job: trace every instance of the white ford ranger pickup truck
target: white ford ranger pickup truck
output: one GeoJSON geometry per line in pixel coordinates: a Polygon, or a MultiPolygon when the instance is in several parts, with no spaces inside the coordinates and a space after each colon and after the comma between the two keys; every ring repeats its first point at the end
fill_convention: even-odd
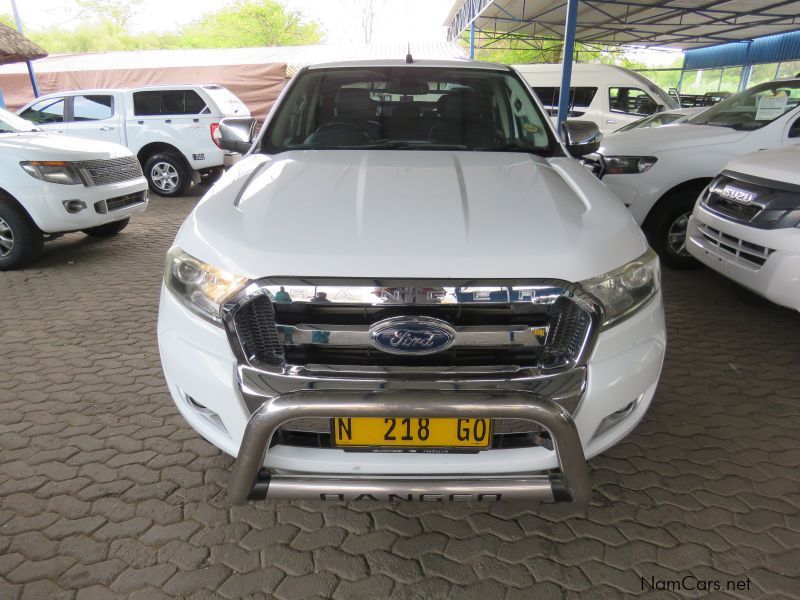
{"type": "Polygon", "coordinates": [[[218,125],[222,117],[250,117],[249,111],[239,98],[223,86],[207,84],[203,85],[166,85],[124,89],[102,89],[61,92],[42,96],[21,108],[18,114],[49,132],[122,144],[128,147],[139,159],[152,191],[162,196],[178,196],[184,193],[192,183],[212,183],[222,174],[223,168],[233,163],[236,157],[219,146],[218,125]]]}
{"type": "Polygon", "coordinates": [[[507,66],[461,61],[366,61],[325,64],[302,69],[287,87],[254,141],[252,120],[227,119],[220,126],[223,146],[250,153],[225,173],[189,215],[167,257],[158,324],[159,349],[169,390],[181,414],[203,437],[237,459],[228,485],[231,504],[257,499],[487,501],[517,498],[588,503],[592,491],[586,460],[618,442],[641,420],[654,396],[666,347],[658,261],[628,210],[573,157],[596,151],[601,136],[595,124],[577,121],[564,124],[560,141],[542,108],[520,76],[507,66]]]}
{"type": "Polygon", "coordinates": [[[66,232],[82,231],[88,235],[104,237],[117,234],[126,227],[131,216],[146,209],[148,201],[147,183],[136,157],[123,146],[105,142],[91,142],[73,137],[47,134],[27,121],[0,109],[0,271],[24,266],[39,257],[45,239],[52,239],[66,232]]]}

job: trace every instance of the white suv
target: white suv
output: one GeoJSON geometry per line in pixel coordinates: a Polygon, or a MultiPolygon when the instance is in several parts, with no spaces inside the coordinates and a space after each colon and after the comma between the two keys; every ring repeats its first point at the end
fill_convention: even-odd
{"type": "Polygon", "coordinates": [[[48,135],[26,121],[0,109],[0,270],[20,267],[33,260],[40,254],[45,237],[51,238],[63,233],[81,230],[91,236],[109,236],[120,232],[128,223],[131,215],[145,210],[147,203],[147,184],[137,160],[124,146],[101,142],[91,142],[73,137],[48,135]]]}
{"type": "Polygon", "coordinates": [[[599,173],[604,183],[628,206],[637,222],[641,224],[651,244],[666,265],[682,269],[696,264],[685,247],[686,228],[696,200],[711,181],[731,159],[751,152],[800,144],[800,78],[775,81],[757,85],[727,99],[678,124],[619,133],[605,139],[599,152],[601,159],[599,173]]]}
{"type": "Polygon", "coordinates": [[[698,200],[689,224],[686,240],[687,251],[704,264],[761,295],[778,304],[800,311],[800,146],[759,152],[734,159],[712,182],[698,200]]]}
{"type": "Polygon", "coordinates": [[[193,181],[212,183],[233,160],[233,155],[218,145],[218,124],[226,116],[250,116],[247,107],[226,88],[216,85],[171,85],[124,89],[103,89],[74,91],[43,96],[21,108],[17,114],[47,131],[126,145],[139,159],[152,190],[162,196],[177,196],[186,191],[193,181]]]}
{"type": "MultiPolygon", "coordinates": [[[[206,439],[237,458],[228,492],[233,504],[264,497],[456,501],[522,498],[587,503],[592,490],[585,460],[618,442],[640,422],[654,395],[666,346],[658,261],[629,212],[572,156],[596,151],[600,133],[595,123],[567,122],[562,143],[524,80],[508,66],[456,61],[369,61],[322,65],[301,70],[291,82],[247,156],[227,171],[187,218],[168,256],[158,322],[159,349],[169,390],[181,414],[206,439]]],[[[222,121],[223,145],[250,146],[250,123],[222,121]]]]}

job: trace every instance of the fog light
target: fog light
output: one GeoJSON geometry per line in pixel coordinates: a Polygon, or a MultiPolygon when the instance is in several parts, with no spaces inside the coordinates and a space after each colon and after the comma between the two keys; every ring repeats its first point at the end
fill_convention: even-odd
{"type": "Polygon", "coordinates": [[[73,214],[80,212],[88,207],[87,206],[86,203],[80,200],[65,200],[63,204],[68,213],[73,214]]]}

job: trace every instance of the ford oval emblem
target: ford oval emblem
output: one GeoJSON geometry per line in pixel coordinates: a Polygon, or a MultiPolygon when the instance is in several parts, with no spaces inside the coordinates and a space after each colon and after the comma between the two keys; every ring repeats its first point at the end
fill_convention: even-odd
{"type": "Polygon", "coordinates": [[[371,344],[378,349],[387,353],[420,355],[431,354],[445,350],[455,341],[455,332],[449,324],[441,320],[428,317],[393,317],[374,324],[369,331],[371,344]]]}

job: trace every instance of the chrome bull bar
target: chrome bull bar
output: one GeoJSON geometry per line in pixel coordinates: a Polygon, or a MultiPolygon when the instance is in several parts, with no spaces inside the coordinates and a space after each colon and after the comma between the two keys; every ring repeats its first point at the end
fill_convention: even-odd
{"type": "MultiPolygon", "coordinates": [[[[441,391],[432,393],[423,391],[368,391],[325,390],[292,392],[265,400],[249,419],[228,486],[228,495],[233,506],[257,499],[297,499],[346,501],[358,499],[444,501],[483,501],[523,499],[551,502],[571,501],[585,507],[591,499],[591,479],[577,430],[570,414],[554,401],[529,392],[516,391],[441,391]],[[362,476],[271,473],[262,467],[273,436],[280,426],[291,420],[305,417],[445,417],[526,419],[538,423],[550,432],[561,472],[550,474],[530,474],[470,476],[362,476]]],[[[243,383],[242,392],[251,401],[260,394],[243,383]]]]}

